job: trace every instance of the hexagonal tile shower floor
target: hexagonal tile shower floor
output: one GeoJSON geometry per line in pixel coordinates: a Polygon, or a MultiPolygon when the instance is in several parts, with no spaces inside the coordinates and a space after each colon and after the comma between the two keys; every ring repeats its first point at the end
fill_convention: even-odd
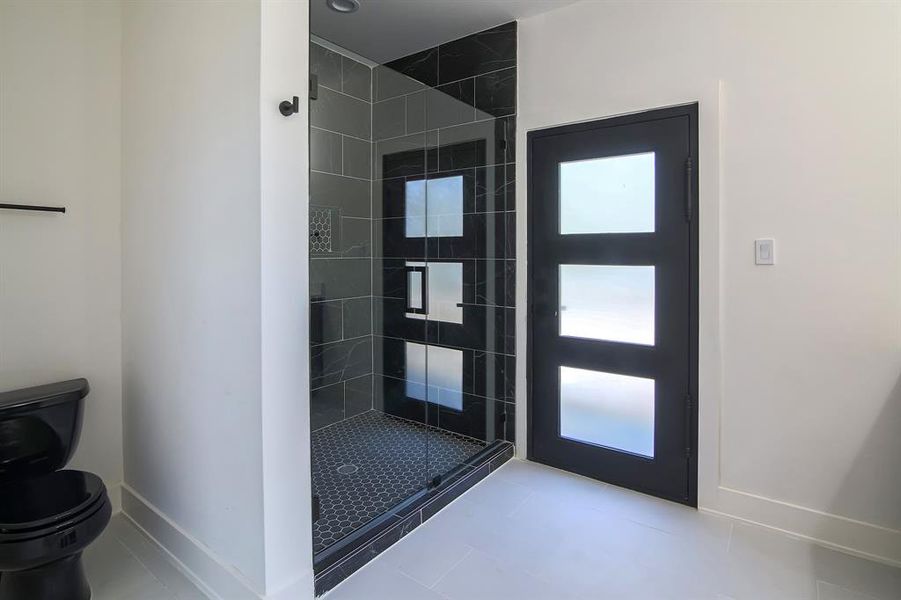
{"type": "Polygon", "coordinates": [[[323,550],[424,487],[427,480],[437,475],[444,475],[486,446],[483,442],[374,411],[364,413],[312,432],[312,469],[313,491],[320,499],[320,517],[314,524],[314,553],[323,550]],[[427,462],[429,477],[425,476],[427,462]]]}

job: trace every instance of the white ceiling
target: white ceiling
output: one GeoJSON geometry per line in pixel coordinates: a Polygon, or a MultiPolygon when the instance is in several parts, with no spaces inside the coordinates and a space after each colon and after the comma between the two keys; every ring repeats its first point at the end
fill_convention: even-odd
{"type": "Polygon", "coordinates": [[[325,0],[311,0],[311,30],[313,34],[378,63],[382,63],[513,20],[529,17],[573,3],[577,0],[360,0],[360,10],[350,14],[340,14],[328,8],[325,0]]]}

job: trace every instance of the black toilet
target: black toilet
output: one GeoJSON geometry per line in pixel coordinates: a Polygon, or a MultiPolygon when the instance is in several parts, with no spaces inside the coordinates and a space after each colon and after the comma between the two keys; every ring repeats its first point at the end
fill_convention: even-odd
{"type": "Polygon", "coordinates": [[[91,473],[73,470],[62,470],[75,450],[81,429],[84,398],[90,390],[86,379],[74,380],[0,393],[0,600],[89,600],[91,592],[82,567],[81,553],[103,530],[109,522],[111,509],[105,486],[99,477],[91,473]]]}

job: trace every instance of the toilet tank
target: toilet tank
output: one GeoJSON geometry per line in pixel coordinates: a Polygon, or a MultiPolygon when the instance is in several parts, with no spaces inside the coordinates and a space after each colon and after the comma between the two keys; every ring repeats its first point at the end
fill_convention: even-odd
{"type": "Polygon", "coordinates": [[[65,466],[76,449],[81,429],[84,397],[90,392],[87,379],[82,378],[0,393],[0,481],[26,478],[59,470],[65,466]]]}

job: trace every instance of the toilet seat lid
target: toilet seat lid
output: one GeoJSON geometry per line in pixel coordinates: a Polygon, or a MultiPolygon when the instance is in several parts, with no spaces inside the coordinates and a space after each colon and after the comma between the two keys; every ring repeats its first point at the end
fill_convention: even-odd
{"type": "Polygon", "coordinates": [[[101,478],[91,473],[74,470],[63,470],[23,480],[6,482],[0,487],[0,533],[18,533],[27,530],[38,529],[75,518],[106,496],[106,490],[101,478]]]}

